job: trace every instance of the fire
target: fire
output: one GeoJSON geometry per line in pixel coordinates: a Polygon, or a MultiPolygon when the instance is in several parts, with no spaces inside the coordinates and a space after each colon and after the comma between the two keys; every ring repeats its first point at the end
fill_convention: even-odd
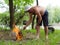
{"type": "Polygon", "coordinates": [[[22,40],[23,35],[22,34],[21,30],[15,25],[12,30],[13,33],[15,33],[16,39],[17,40],[22,40]]]}

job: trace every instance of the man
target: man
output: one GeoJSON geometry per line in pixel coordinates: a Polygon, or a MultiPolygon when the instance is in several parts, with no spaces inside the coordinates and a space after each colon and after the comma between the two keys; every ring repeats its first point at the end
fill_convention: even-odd
{"type": "Polygon", "coordinates": [[[42,25],[42,20],[43,22],[45,34],[45,38],[48,39],[48,13],[46,9],[42,7],[38,6],[30,7],[32,6],[26,6],[25,9],[26,12],[29,12],[29,15],[30,17],[23,29],[27,29],[26,28],[32,21],[32,15],[36,15],[37,17],[37,22],[36,27],[35,27],[37,32],[36,33],[36,38],[39,39],[40,26],[42,25]]]}

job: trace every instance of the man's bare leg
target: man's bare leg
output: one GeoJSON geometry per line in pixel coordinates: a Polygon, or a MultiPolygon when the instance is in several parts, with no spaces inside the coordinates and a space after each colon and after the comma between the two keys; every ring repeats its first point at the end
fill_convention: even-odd
{"type": "Polygon", "coordinates": [[[40,30],[40,26],[38,25],[36,25],[35,29],[36,27],[36,39],[39,39],[40,30]]]}
{"type": "Polygon", "coordinates": [[[44,26],[45,34],[45,39],[48,40],[48,26],[44,26]]]}

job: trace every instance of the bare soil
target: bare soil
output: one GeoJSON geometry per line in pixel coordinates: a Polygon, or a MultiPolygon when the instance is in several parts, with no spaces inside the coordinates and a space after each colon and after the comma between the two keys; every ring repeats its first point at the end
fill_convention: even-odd
{"type": "MultiPolygon", "coordinates": [[[[13,37],[10,36],[11,31],[9,30],[0,30],[0,40],[13,40],[13,37]]],[[[23,33],[23,40],[31,40],[35,37],[34,34],[33,34],[29,32],[25,35],[23,33]]]]}

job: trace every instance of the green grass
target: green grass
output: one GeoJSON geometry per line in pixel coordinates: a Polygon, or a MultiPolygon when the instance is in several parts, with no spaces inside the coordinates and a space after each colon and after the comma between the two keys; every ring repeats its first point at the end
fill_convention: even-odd
{"type": "MultiPolygon", "coordinates": [[[[28,40],[16,41],[6,40],[8,41],[4,40],[0,40],[0,45],[60,45],[60,30],[55,30],[55,32],[54,33],[50,33],[49,36],[49,40],[47,41],[45,41],[45,34],[43,29],[41,29],[40,32],[40,39],[39,40],[31,39],[32,40],[28,39],[28,40]]],[[[36,31],[37,30],[32,29],[34,30],[26,30],[22,31],[22,32],[25,37],[27,33],[31,33],[35,35],[36,31]]]]}

